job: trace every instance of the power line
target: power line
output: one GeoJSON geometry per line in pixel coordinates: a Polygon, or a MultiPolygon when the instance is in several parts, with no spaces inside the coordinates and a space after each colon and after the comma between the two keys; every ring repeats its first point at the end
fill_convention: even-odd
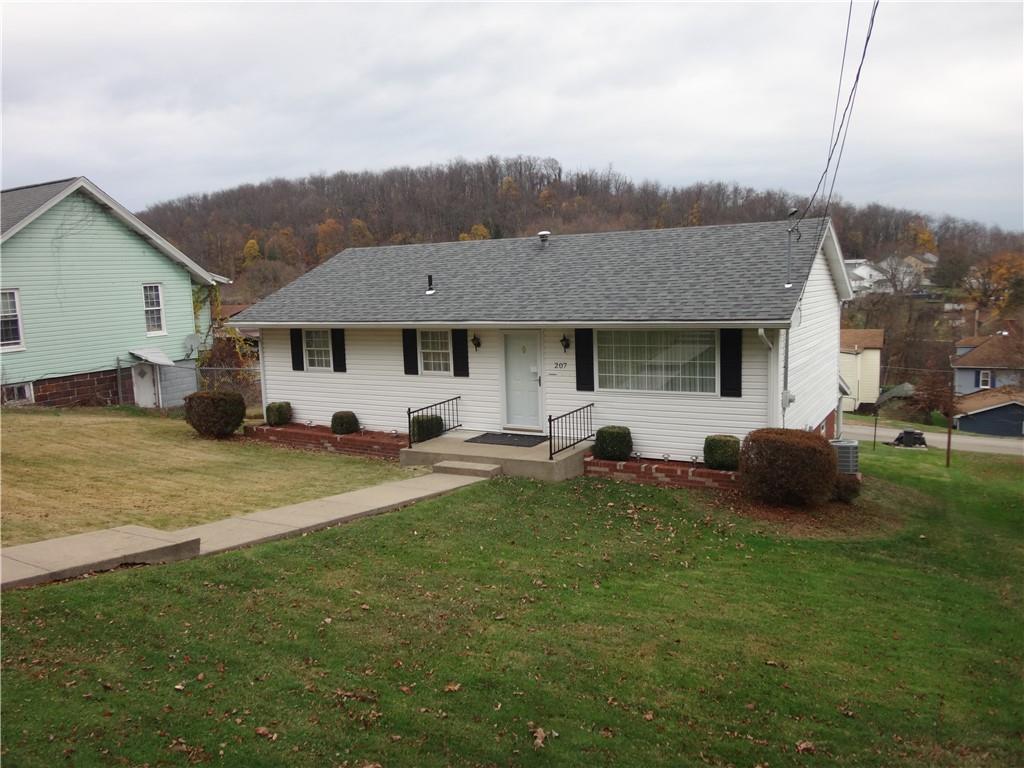
{"type": "Polygon", "coordinates": [[[836,95],[832,124],[830,129],[829,142],[830,144],[835,133],[836,121],[838,117],[838,109],[841,95],[843,79],[845,72],[845,62],[847,53],[849,36],[853,6],[853,0],[850,0],[848,7],[848,14],[846,22],[846,26],[839,78],[836,95]]]}
{"type": "MultiPolygon", "coordinates": [[[[797,229],[807,214],[822,188],[834,155],[839,144],[841,135],[845,136],[845,132],[848,128],[848,121],[856,95],[868,47],[873,30],[876,14],[880,0],[874,0],[870,16],[864,44],[861,56],[847,102],[844,108],[838,127],[830,137],[831,143],[825,167],[813,192],[799,218],[792,229],[797,229]]],[[[833,176],[833,188],[838,168],[838,161],[833,176]]]]}

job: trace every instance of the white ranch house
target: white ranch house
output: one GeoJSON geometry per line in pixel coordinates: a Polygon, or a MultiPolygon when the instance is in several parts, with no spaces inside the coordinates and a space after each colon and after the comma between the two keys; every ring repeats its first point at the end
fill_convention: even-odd
{"type": "Polygon", "coordinates": [[[264,402],[290,401],[295,421],[326,425],[337,410],[354,410],[365,429],[407,431],[407,411],[458,396],[462,428],[476,431],[544,433],[548,419],[592,403],[594,428],[617,423],[631,428],[636,452],[646,457],[685,460],[702,456],[704,437],[719,432],[742,437],[755,428],[774,426],[833,431],[839,393],[840,304],[853,295],[833,228],[829,220],[805,220],[788,249],[790,221],[778,222],[432,244],[348,249],[235,317],[231,326],[259,329],[264,402]]]}

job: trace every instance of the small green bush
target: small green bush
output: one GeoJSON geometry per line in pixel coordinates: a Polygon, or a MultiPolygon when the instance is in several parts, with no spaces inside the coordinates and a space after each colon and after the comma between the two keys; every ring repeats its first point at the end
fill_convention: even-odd
{"type": "Polygon", "coordinates": [[[440,436],[444,431],[444,423],[443,419],[440,415],[432,414],[420,414],[412,417],[411,422],[411,436],[412,442],[422,442],[440,436]]]}
{"type": "Polygon", "coordinates": [[[932,410],[929,415],[929,421],[930,425],[940,427],[948,427],[946,416],[939,410],[932,410]]]}
{"type": "Polygon", "coordinates": [[[198,433],[204,436],[218,438],[228,437],[235,432],[245,419],[245,404],[243,396],[239,392],[213,390],[195,392],[185,397],[185,419],[198,433]]]}
{"type": "Polygon", "coordinates": [[[744,439],[740,454],[740,478],[746,492],[753,498],[772,503],[805,506],[817,506],[831,499],[835,490],[837,474],[837,461],[833,446],[819,434],[800,430],[771,428],[755,430],[744,439]]]}
{"type": "Polygon", "coordinates": [[[710,435],[705,438],[704,447],[704,464],[711,469],[731,471],[737,471],[739,464],[740,448],[741,444],[739,438],[729,435],[710,435]]]}
{"type": "Polygon", "coordinates": [[[833,498],[838,501],[849,504],[860,495],[862,483],[861,479],[857,475],[851,474],[838,474],[833,493],[833,498]]]}
{"type": "Polygon", "coordinates": [[[331,427],[331,431],[335,434],[343,435],[357,432],[360,428],[358,419],[352,411],[339,411],[332,414],[331,427]]]}
{"type": "Polygon", "coordinates": [[[271,426],[280,426],[290,423],[292,419],[292,409],[289,402],[274,402],[266,405],[265,419],[267,424],[271,426]]]}
{"type": "Polygon", "coordinates": [[[597,429],[593,453],[597,458],[614,461],[626,461],[632,456],[633,444],[630,429],[624,426],[606,426],[597,429]]]}

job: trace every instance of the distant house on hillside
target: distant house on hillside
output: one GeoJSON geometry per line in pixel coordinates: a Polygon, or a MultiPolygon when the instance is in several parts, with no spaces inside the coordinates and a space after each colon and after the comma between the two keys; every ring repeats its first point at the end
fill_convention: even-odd
{"type": "Polygon", "coordinates": [[[787,258],[788,222],[776,222],[569,235],[348,249],[236,316],[230,326],[260,329],[264,401],[290,401],[295,420],[329,425],[333,411],[350,409],[367,429],[406,431],[413,410],[457,402],[459,409],[445,409],[445,429],[542,434],[550,429],[548,417],[576,416],[594,427],[623,424],[632,430],[634,450],[643,456],[686,460],[702,455],[705,436],[721,432],[742,437],[755,428],[780,426],[835,433],[839,388],[840,305],[852,296],[835,231],[828,219],[805,223],[806,235],[787,258]]]}
{"type": "Polygon", "coordinates": [[[866,259],[848,259],[843,262],[848,278],[856,295],[875,293],[892,293],[892,287],[887,279],[886,274],[866,259]]]}
{"type": "Polygon", "coordinates": [[[3,401],[61,405],[126,402],[148,407],[180,405],[184,395],[196,389],[195,354],[210,323],[208,302],[202,299],[216,283],[228,281],[201,268],[83,176],[2,191],[0,298],[2,302],[0,361],[3,401]]]}
{"type": "Polygon", "coordinates": [[[855,411],[863,404],[873,404],[878,400],[880,389],[880,356],[884,343],[884,329],[842,329],[840,333],[840,374],[850,389],[850,395],[842,397],[842,410],[847,411],[855,411]]]}
{"type": "Polygon", "coordinates": [[[921,278],[921,285],[927,286],[932,284],[931,279],[932,274],[938,263],[938,257],[930,252],[926,252],[921,254],[912,254],[903,258],[903,263],[907,266],[915,271],[921,278]]]}
{"type": "Polygon", "coordinates": [[[954,372],[956,395],[966,395],[974,392],[1008,386],[1021,386],[1024,382],[1024,338],[1015,333],[1004,332],[988,336],[967,337],[956,342],[956,354],[950,362],[954,372]]]}

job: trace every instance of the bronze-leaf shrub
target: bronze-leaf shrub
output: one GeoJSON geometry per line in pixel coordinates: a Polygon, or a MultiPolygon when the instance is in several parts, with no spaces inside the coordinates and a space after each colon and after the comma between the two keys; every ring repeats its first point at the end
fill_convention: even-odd
{"type": "Polygon", "coordinates": [[[217,438],[227,437],[234,433],[244,420],[246,407],[242,394],[232,391],[212,390],[195,392],[185,397],[185,419],[200,435],[217,438]]]}
{"type": "Polygon", "coordinates": [[[769,428],[756,430],[748,434],[741,447],[739,466],[743,488],[753,498],[771,503],[799,506],[817,506],[830,500],[835,489],[837,476],[837,463],[833,447],[825,438],[816,433],[790,429],[769,428]]]}

